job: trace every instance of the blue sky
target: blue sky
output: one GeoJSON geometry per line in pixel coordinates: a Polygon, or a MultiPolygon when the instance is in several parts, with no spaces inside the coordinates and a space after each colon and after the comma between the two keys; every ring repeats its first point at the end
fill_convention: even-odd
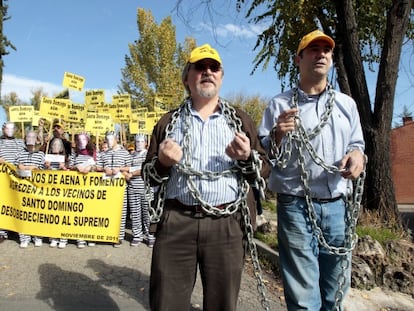
{"type": "MultiPolygon", "coordinates": [[[[209,43],[219,51],[225,67],[225,75],[221,94],[225,97],[240,93],[250,95],[260,95],[268,98],[280,92],[280,83],[271,67],[263,72],[260,67],[252,77],[250,74],[255,53],[253,49],[260,27],[247,24],[241,15],[235,15],[234,4],[219,0],[215,1],[213,19],[207,14],[204,8],[197,5],[198,1],[182,0],[183,10],[179,16],[175,10],[176,0],[120,0],[116,1],[104,0],[8,0],[8,14],[12,18],[4,23],[4,33],[16,47],[18,51],[10,50],[10,54],[3,58],[5,65],[3,75],[2,96],[13,91],[17,93],[20,99],[27,102],[32,96],[31,91],[41,87],[50,97],[63,90],[62,82],[65,71],[82,76],[86,79],[84,89],[104,89],[108,103],[116,91],[121,79],[121,68],[125,67],[124,58],[128,53],[128,44],[139,38],[136,21],[138,7],[150,10],[158,24],[167,16],[171,16],[176,27],[177,42],[183,43],[186,36],[194,37],[199,45],[209,43]],[[214,32],[211,25],[215,25],[214,32]]],[[[414,113],[414,96],[412,59],[413,55],[411,51],[403,51],[403,60],[397,85],[395,116],[405,105],[414,113]]],[[[76,102],[83,102],[84,93],[71,90],[71,99],[76,102]]],[[[376,73],[368,75],[369,87],[374,95],[376,73]]]]}

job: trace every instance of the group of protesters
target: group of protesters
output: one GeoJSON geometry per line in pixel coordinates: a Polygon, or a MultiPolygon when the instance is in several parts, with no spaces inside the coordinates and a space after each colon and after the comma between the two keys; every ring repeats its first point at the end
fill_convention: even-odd
{"type": "MultiPolygon", "coordinates": [[[[14,123],[5,123],[0,144],[0,160],[13,163],[24,175],[34,169],[76,170],[81,174],[97,171],[113,178],[122,177],[128,182],[123,198],[119,239],[113,245],[119,247],[125,238],[125,229],[128,207],[131,212],[133,238],[129,245],[135,246],[144,241],[150,246],[154,245],[152,254],[149,297],[151,310],[189,310],[195,282],[199,271],[203,286],[203,310],[236,311],[246,252],[248,248],[255,257],[255,246],[252,238],[256,202],[250,186],[265,190],[264,178],[268,178],[268,188],[277,194],[277,232],[280,266],[287,310],[343,310],[342,301],[350,286],[352,251],[355,240],[354,230],[360,202],[358,198],[363,185],[364,171],[367,159],[364,154],[365,143],[356,103],[351,97],[336,90],[328,81],[328,74],[333,64],[334,40],[318,29],[302,36],[293,60],[299,74],[297,86],[273,97],[266,108],[258,128],[249,115],[241,109],[234,107],[219,95],[224,75],[223,62],[218,52],[207,43],[192,50],[182,71],[182,81],[188,95],[177,108],[165,114],[154,127],[147,153],[145,136],[135,135],[135,147],[130,151],[119,143],[115,132],[107,132],[105,138],[108,150],[97,152],[87,133],[76,133],[74,147],[64,139],[63,123],[53,123],[53,138],[36,150],[36,132],[30,131],[26,133],[25,141],[14,139],[14,123]],[[155,237],[149,233],[149,207],[144,195],[144,183],[140,173],[143,172],[147,185],[159,189],[154,195],[154,216],[155,237]],[[55,164],[45,160],[45,153],[63,154],[65,160],[55,164]],[[353,181],[361,189],[352,189],[353,181]]],[[[43,238],[26,236],[23,231],[20,236],[20,247],[27,247],[31,239],[39,247],[43,238]]],[[[67,241],[50,239],[50,246],[66,246],[67,241]]],[[[77,241],[78,247],[86,247],[86,241],[77,241]]],[[[7,231],[0,233],[2,239],[7,238],[7,231]]],[[[267,303],[263,293],[263,307],[267,303]]]]}
{"type": "MultiPolygon", "coordinates": [[[[147,153],[147,139],[145,135],[137,134],[134,138],[134,143],[127,148],[118,143],[117,133],[113,131],[106,132],[104,140],[99,149],[87,132],[80,132],[74,135],[73,143],[67,139],[63,122],[59,120],[52,121],[52,134],[45,139],[43,132],[44,123],[42,119],[37,130],[30,130],[26,132],[23,139],[15,137],[16,129],[14,122],[5,122],[2,127],[2,135],[0,139],[0,163],[9,163],[15,165],[18,175],[22,177],[29,177],[33,170],[51,170],[76,171],[83,175],[92,172],[101,172],[112,178],[125,178],[127,182],[121,208],[121,221],[119,233],[119,240],[114,242],[113,247],[120,247],[125,239],[125,231],[128,214],[131,221],[132,237],[129,246],[136,246],[145,242],[149,247],[153,246],[155,239],[149,230],[149,203],[145,198],[145,192],[144,182],[141,176],[141,167],[147,153]]],[[[27,248],[32,241],[35,247],[41,247],[44,242],[48,242],[50,247],[65,248],[68,243],[67,239],[48,237],[31,236],[24,232],[18,232],[20,248],[27,248]]],[[[76,240],[76,244],[79,249],[95,245],[95,241],[76,240]]],[[[0,229],[0,239],[0,243],[9,238],[9,231],[0,229]]],[[[0,222],[0,228],[4,226],[0,222]]]]}

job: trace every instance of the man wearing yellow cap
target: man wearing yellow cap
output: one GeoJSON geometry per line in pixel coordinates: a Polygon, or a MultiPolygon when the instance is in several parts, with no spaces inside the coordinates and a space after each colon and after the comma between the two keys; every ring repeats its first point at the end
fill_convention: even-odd
{"type": "Polygon", "coordinates": [[[191,297],[198,266],[204,287],[203,310],[236,310],[244,259],[244,237],[243,225],[247,210],[246,198],[248,190],[247,182],[254,183],[263,181],[259,173],[262,161],[262,174],[268,170],[268,165],[253,122],[247,114],[230,106],[226,101],[219,97],[223,76],[222,60],[216,50],[206,44],[193,49],[182,73],[182,81],[189,95],[177,109],[163,116],[154,128],[143,173],[146,180],[150,180],[152,185],[160,186],[158,194],[158,206],[152,216],[152,221],[159,221],[155,232],[156,238],[153,252],[150,282],[150,302],[152,310],[189,310],[191,297]]]}
{"type": "Polygon", "coordinates": [[[295,57],[295,62],[299,69],[300,77],[297,87],[276,96],[271,100],[264,113],[259,129],[259,136],[272,158],[273,166],[269,180],[269,188],[277,193],[278,235],[280,260],[286,301],[289,310],[341,310],[342,299],[350,286],[351,262],[351,253],[353,242],[353,237],[348,230],[350,225],[356,225],[356,217],[350,217],[350,208],[359,208],[359,201],[347,202],[346,197],[352,189],[351,180],[359,177],[364,168],[364,140],[356,104],[352,98],[335,90],[328,82],[328,74],[332,65],[333,50],[335,46],[334,40],[318,29],[304,36],[300,42],[295,57]]]}

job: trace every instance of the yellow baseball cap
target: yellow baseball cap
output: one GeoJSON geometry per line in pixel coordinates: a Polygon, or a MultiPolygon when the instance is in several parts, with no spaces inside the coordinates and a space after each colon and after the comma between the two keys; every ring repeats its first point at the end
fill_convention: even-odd
{"type": "Polygon", "coordinates": [[[192,50],[192,51],[188,60],[189,63],[194,63],[203,59],[212,59],[222,64],[221,58],[216,50],[212,48],[209,44],[205,44],[203,45],[198,47],[192,50]]]}
{"type": "Polygon", "coordinates": [[[302,37],[297,49],[297,55],[299,55],[301,51],[305,49],[309,44],[316,40],[323,40],[327,42],[333,50],[335,46],[335,43],[333,39],[329,36],[323,33],[323,32],[319,30],[315,30],[311,32],[302,37]]]}
{"type": "Polygon", "coordinates": [[[64,125],[63,122],[59,121],[60,120],[56,120],[53,122],[53,126],[52,127],[58,126],[59,127],[63,129],[64,129],[64,125]]]}

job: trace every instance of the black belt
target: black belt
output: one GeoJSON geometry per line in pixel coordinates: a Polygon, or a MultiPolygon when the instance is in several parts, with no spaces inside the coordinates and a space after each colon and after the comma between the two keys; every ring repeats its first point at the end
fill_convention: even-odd
{"type": "MultiPolygon", "coordinates": [[[[312,197],[311,200],[313,202],[322,204],[323,203],[328,203],[335,202],[343,198],[343,196],[337,196],[339,197],[329,198],[318,198],[312,197]]],[[[288,194],[278,194],[280,195],[284,195],[291,196],[299,198],[306,200],[306,198],[301,196],[297,196],[288,194]]]]}
{"type": "MultiPolygon", "coordinates": [[[[185,211],[189,211],[195,214],[207,214],[205,210],[203,209],[201,205],[186,205],[176,199],[166,199],[165,202],[166,203],[166,207],[170,207],[179,209],[185,211]]],[[[214,208],[216,208],[222,210],[226,208],[227,204],[221,204],[223,205],[214,206],[214,208]]]]}
{"type": "Polygon", "coordinates": [[[328,203],[337,201],[341,199],[343,197],[341,196],[333,198],[325,198],[327,199],[321,198],[311,198],[312,202],[321,203],[328,203]]]}

